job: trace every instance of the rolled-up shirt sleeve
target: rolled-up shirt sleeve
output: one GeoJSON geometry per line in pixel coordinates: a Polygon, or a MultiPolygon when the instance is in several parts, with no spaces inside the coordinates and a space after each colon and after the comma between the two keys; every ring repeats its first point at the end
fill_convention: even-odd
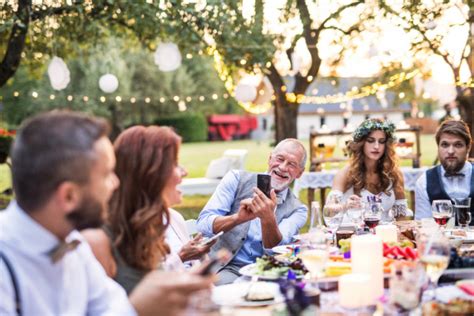
{"type": "MultiPolygon", "coordinates": [[[[304,226],[307,220],[307,208],[303,205],[294,211],[291,216],[282,220],[278,225],[279,230],[282,236],[281,242],[277,245],[283,245],[291,243],[293,236],[299,233],[300,229],[304,226]]],[[[266,253],[271,253],[271,249],[267,248],[263,248],[266,253]]]]}
{"type": "Polygon", "coordinates": [[[418,179],[416,183],[415,190],[415,219],[429,218],[432,217],[431,207],[427,191],[427,182],[426,173],[423,173],[418,179]]]}
{"type": "Polygon", "coordinates": [[[240,173],[236,170],[232,170],[225,175],[217,187],[215,191],[201,212],[197,220],[197,230],[202,233],[206,237],[210,237],[215,234],[213,231],[213,222],[217,217],[229,215],[233,203],[240,179],[240,173]]]}

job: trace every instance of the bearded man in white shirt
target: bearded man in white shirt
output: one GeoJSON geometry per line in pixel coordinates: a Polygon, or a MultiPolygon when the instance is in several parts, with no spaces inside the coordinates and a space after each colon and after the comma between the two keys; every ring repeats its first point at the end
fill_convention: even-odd
{"type": "Polygon", "coordinates": [[[12,167],[12,180],[16,198],[0,216],[0,315],[170,315],[179,313],[193,292],[210,286],[212,280],[195,275],[181,274],[169,278],[158,272],[151,272],[127,298],[125,291],[114,281],[107,277],[103,269],[94,256],[89,246],[77,230],[102,225],[107,203],[119,182],[114,172],[115,162],[113,147],[107,136],[109,129],[105,121],[77,113],[56,111],[36,116],[24,124],[17,136],[11,151],[12,167]]]}
{"type": "Polygon", "coordinates": [[[474,169],[472,164],[467,159],[472,144],[472,140],[469,128],[466,123],[460,120],[445,120],[439,127],[435,136],[438,147],[438,156],[440,164],[428,170],[417,180],[415,192],[415,204],[416,210],[415,215],[415,219],[432,218],[432,214],[431,205],[434,200],[446,199],[451,200],[458,199],[471,198],[470,212],[472,220],[470,225],[474,225],[474,169]]]}

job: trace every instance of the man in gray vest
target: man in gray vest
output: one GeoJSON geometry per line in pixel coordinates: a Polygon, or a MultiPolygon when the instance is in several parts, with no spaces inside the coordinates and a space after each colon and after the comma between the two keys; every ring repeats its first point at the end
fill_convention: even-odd
{"type": "Polygon", "coordinates": [[[227,248],[232,254],[230,260],[222,265],[218,274],[219,278],[217,285],[232,283],[239,275],[239,269],[245,265],[253,263],[267,251],[278,245],[287,244],[305,223],[307,218],[307,208],[296,198],[288,187],[295,179],[300,177],[304,170],[306,159],[306,151],[303,145],[296,139],[285,139],[276,146],[270,155],[268,161],[268,173],[271,177],[271,183],[272,189],[269,198],[257,188],[257,174],[234,170],[226,174],[199,216],[197,223],[198,230],[208,237],[222,231],[225,233],[211,249],[211,256],[221,248],[227,248]]]}
{"type": "MultiPolygon", "coordinates": [[[[458,120],[445,120],[439,127],[435,136],[438,147],[438,157],[441,164],[434,167],[428,170],[417,180],[415,192],[416,219],[428,218],[432,218],[432,214],[431,205],[434,200],[446,199],[450,200],[470,197],[474,202],[474,169],[471,163],[467,161],[468,154],[472,145],[472,140],[469,128],[465,122],[458,120]]],[[[471,201],[470,211],[474,220],[474,207],[471,201]]]]}

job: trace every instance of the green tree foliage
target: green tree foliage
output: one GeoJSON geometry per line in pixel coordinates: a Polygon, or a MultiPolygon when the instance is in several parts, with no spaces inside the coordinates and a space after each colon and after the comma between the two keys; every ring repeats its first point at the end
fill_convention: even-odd
{"type": "Polygon", "coordinates": [[[182,138],[184,142],[198,142],[207,140],[208,133],[207,130],[207,123],[206,119],[202,114],[198,113],[183,113],[159,118],[155,120],[155,124],[162,126],[170,126],[175,128],[177,132],[182,138]]]}
{"type": "Polygon", "coordinates": [[[109,41],[92,48],[88,55],[65,60],[71,73],[71,81],[67,88],[59,92],[52,89],[46,74],[47,64],[43,64],[35,72],[37,79],[28,70],[28,66],[21,66],[16,76],[0,89],[6,120],[14,126],[18,124],[25,118],[37,112],[55,108],[64,108],[83,111],[106,117],[112,121],[115,134],[127,126],[135,124],[148,124],[160,117],[178,112],[178,103],[172,99],[177,96],[185,103],[187,112],[197,112],[207,115],[215,113],[239,112],[240,109],[233,98],[224,99],[225,88],[213,69],[211,60],[206,56],[198,56],[184,61],[182,66],[176,71],[167,73],[161,72],[154,64],[152,54],[130,39],[109,38],[109,41]],[[100,90],[98,84],[100,76],[110,72],[119,78],[119,88],[110,96],[100,90]],[[216,100],[211,98],[214,93],[220,97],[216,100]],[[102,96],[106,96],[106,102],[99,101],[102,96]],[[117,102],[116,96],[121,96],[121,102],[117,102]],[[200,101],[199,96],[205,96],[204,101],[200,101]],[[39,96],[35,98],[31,95],[35,92],[39,96]],[[66,98],[70,95],[74,98],[70,101],[66,98]],[[145,102],[146,97],[151,99],[150,103],[145,102]],[[136,49],[127,49],[134,44],[136,49]],[[135,102],[131,102],[131,97],[135,98],[135,102]],[[15,97],[15,91],[20,94],[15,97]],[[190,97],[190,102],[185,98],[190,97]],[[164,98],[164,102],[159,101],[164,98]],[[52,94],[55,98],[51,99],[52,94]]]}

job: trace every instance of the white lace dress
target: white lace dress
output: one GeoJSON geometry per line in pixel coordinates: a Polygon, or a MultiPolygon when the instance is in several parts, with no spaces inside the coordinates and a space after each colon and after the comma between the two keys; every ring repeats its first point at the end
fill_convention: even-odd
{"type": "MultiPolygon", "coordinates": [[[[381,203],[384,210],[392,210],[392,214],[396,217],[401,216],[413,216],[413,212],[407,207],[407,199],[400,199],[396,200],[395,195],[393,188],[388,189],[388,194],[382,192],[378,194],[374,194],[367,190],[368,189],[364,189],[358,194],[361,198],[361,201],[365,203],[369,201],[368,197],[372,197],[377,196],[381,203]]],[[[348,200],[350,196],[354,194],[353,187],[350,187],[347,191],[343,193],[337,190],[333,190],[328,194],[327,201],[333,196],[339,196],[341,202],[345,204],[348,200]]]]}
{"type": "MultiPolygon", "coordinates": [[[[395,198],[395,194],[392,188],[388,190],[389,195],[385,194],[387,193],[382,192],[378,194],[374,194],[365,189],[363,189],[359,194],[363,203],[368,203],[368,197],[372,197],[377,196],[381,203],[384,210],[387,210],[392,208],[396,201],[395,198]]],[[[342,200],[345,204],[351,195],[354,195],[354,191],[352,187],[342,194],[342,200]]],[[[407,201],[405,200],[399,200],[400,202],[403,201],[407,201]]]]}

